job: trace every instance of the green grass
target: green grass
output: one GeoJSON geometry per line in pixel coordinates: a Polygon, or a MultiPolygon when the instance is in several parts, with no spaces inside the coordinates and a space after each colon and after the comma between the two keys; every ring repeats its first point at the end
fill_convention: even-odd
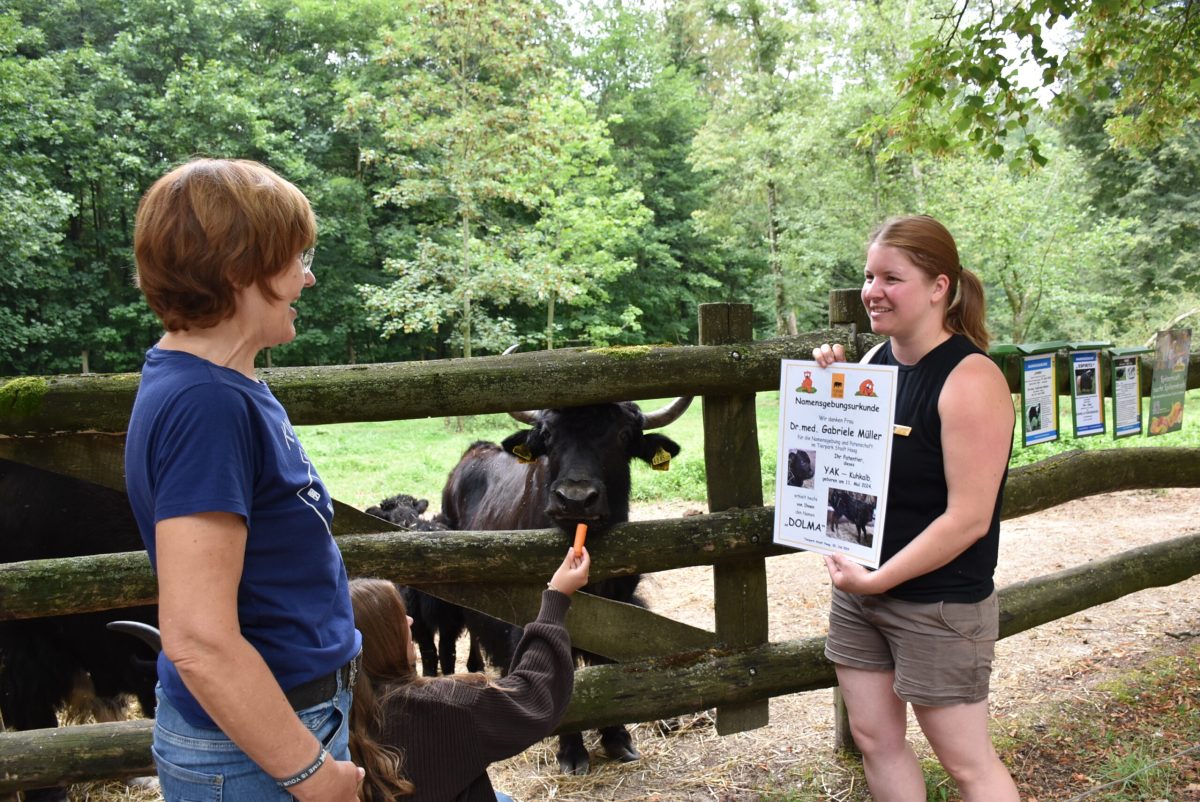
{"type": "MultiPolygon", "coordinates": [[[[522,426],[505,414],[471,416],[462,420],[464,431],[457,431],[455,419],[432,418],[412,420],[297,427],[305,447],[335,497],[360,509],[400,492],[429,499],[433,507],[440,507],[440,492],[447,475],[469,444],[477,440],[499,441],[522,426]]],[[[664,431],[683,447],[679,456],[672,461],[669,472],[653,471],[639,461],[633,465],[633,503],[678,500],[704,503],[706,496],[704,470],[702,405],[698,400],[683,416],[664,431]]],[[[1019,446],[1020,428],[1015,431],[1012,467],[1029,463],[1072,449],[1119,448],[1155,446],[1200,447],[1200,391],[1188,392],[1182,431],[1155,437],[1138,436],[1114,440],[1107,434],[1080,439],[1070,437],[1071,427],[1069,398],[1061,407],[1060,432],[1064,433],[1059,441],[1026,448],[1019,446]]],[[[764,501],[771,505],[774,497],[779,408],[777,391],[757,394],[757,418],[764,501]]],[[[643,409],[652,409],[666,402],[665,398],[640,402],[643,409]]]]}
{"type": "Polygon", "coordinates": [[[1200,646],[1183,644],[1169,649],[1174,653],[1152,659],[1133,670],[1121,670],[1114,679],[1097,683],[1092,691],[1081,690],[1064,700],[1025,712],[1024,722],[1003,745],[997,744],[1003,760],[1010,765],[1023,790],[1038,799],[1061,799],[1083,794],[1098,802],[1130,802],[1193,799],[1200,782],[1200,755],[1194,752],[1200,725],[1200,711],[1193,690],[1200,679],[1200,646]]]}

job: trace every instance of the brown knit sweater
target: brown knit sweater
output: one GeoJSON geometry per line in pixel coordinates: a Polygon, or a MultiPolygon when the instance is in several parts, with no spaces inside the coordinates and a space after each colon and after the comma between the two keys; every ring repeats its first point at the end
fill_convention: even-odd
{"type": "Polygon", "coordinates": [[[571,599],[555,590],[544,591],[538,618],[526,626],[514,656],[511,672],[492,687],[443,678],[413,688],[392,698],[385,708],[380,742],[397,746],[404,754],[403,773],[415,786],[415,795],[398,798],[403,802],[495,802],[495,794],[486,772],[488,764],[516,755],[551,733],[562,717],[573,691],[574,666],[569,636],[563,624],[571,599]]]}

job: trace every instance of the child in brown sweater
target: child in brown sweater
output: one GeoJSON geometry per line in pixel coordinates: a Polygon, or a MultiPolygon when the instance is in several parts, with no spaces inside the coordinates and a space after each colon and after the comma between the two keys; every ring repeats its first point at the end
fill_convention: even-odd
{"type": "Polygon", "coordinates": [[[402,796],[415,802],[491,802],[509,798],[494,792],[486,771],[488,764],[516,755],[551,733],[566,709],[573,688],[574,662],[564,621],[573,593],[588,582],[590,558],[585,548],[580,558],[571,549],[543,592],[539,616],[525,627],[508,675],[494,682],[482,674],[461,674],[441,678],[420,677],[405,604],[393,583],[377,579],[354,579],[350,586],[355,622],[363,637],[363,667],[355,686],[349,743],[354,762],[367,770],[361,793],[364,802],[386,802],[402,796]]]}

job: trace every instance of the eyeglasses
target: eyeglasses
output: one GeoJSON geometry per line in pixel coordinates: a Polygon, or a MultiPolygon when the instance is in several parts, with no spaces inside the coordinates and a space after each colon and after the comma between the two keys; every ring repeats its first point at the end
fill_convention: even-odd
{"type": "Polygon", "coordinates": [[[314,260],[315,248],[309,248],[302,252],[299,257],[301,262],[304,274],[308,275],[312,273],[312,265],[314,260]]]}

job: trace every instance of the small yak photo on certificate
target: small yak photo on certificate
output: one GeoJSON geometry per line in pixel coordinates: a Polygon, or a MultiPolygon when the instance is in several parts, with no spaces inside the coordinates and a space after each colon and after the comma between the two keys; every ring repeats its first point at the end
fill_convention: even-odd
{"type": "Polygon", "coordinates": [[[893,437],[895,387],[899,371],[891,366],[839,362],[823,370],[813,361],[783,360],[781,366],[779,437],[774,542],[823,554],[841,554],[872,569],[879,565],[893,437]]]}

